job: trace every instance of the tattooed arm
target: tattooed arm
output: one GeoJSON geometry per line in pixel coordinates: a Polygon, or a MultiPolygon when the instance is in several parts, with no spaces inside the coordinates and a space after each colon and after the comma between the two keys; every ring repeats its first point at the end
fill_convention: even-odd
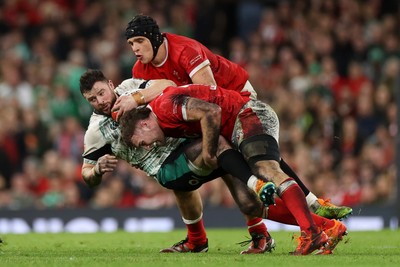
{"type": "Polygon", "coordinates": [[[217,150],[218,146],[218,141],[220,132],[221,118],[221,109],[218,105],[214,104],[195,98],[188,98],[186,103],[187,121],[200,121],[201,128],[202,134],[202,153],[204,162],[210,167],[214,168],[217,166],[216,155],[217,150]]]}

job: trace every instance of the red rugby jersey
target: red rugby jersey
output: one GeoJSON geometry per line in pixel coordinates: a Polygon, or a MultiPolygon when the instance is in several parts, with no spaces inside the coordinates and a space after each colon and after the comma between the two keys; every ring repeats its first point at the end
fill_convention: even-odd
{"type": "Polygon", "coordinates": [[[163,93],[148,104],[148,107],[152,109],[153,113],[157,116],[158,121],[166,136],[175,137],[196,137],[201,136],[201,127],[199,121],[191,122],[186,121],[186,108],[184,98],[183,96],[194,97],[220,106],[222,110],[220,134],[228,140],[231,140],[233,130],[237,115],[243,106],[249,99],[234,91],[224,89],[218,86],[199,85],[195,84],[186,86],[176,87],[171,86],[165,89],[163,93]]]}
{"type": "MultiPolygon", "coordinates": [[[[228,90],[241,91],[249,77],[248,73],[240,66],[218,55],[214,54],[207,48],[196,40],[182,36],[169,33],[163,34],[167,41],[167,59],[157,67],[152,64],[143,64],[138,60],[132,68],[132,74],[134,78],[141,78],[146,80],[157,79],[168,79],[174,81],[178,86],[192,83],[191,78],[198,70],[209,64],[214,75],[217,85],[222,87],[228,90]]],[[[249,93],[245,92],[246,96],[249,93]]]]}

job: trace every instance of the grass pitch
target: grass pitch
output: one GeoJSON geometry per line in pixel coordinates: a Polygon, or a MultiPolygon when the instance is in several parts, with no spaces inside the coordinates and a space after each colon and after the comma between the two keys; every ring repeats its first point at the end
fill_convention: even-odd
{"type": "Polygon", "coordinates": [[[84,234],[39,234],[35,233],[21,235],[9,234],[5,235],[0,234],[3,242],[0,246],[0,266],[38,266],[42,267],[51,266],[136,266],[156,267],[183,266],[216,266],[220,267],[249,266],[293,267],[310,266],[333,266],[337,267],[366,266],[400,266],[400,231],[387,230],[376,232],[350,232],[337,247],[333,255],[310,256],[292,256],[287,254],[294,249],[296,244],[292,238],[294,232],[271,232],[277,244],[275,252],[259,255],[239,255],[240,251],[245,249],[236,243],[247,239],[248,233],[243,229],[208,229],[209,247],[209,253],[162,254],[158,252],[161,248],[167,247],[184,238],[186,234],[186,230],[178,230],[167,233],[129,233],[125,232],[84,234]]]}

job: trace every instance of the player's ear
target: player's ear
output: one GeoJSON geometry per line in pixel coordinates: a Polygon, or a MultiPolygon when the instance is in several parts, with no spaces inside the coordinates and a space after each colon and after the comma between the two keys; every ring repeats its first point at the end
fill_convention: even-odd
{"type": "Polygon", "coordinates": [[[140,128],[144,129],[148,129],[149,128],[149,124],[147,120],[142,119],[141,121],[140,119],[140,128]]]}
{"type": "Polygon", "coordinates": [[[114,85],[112,81],[110,79],[108,82],[109,87],[113,90],[114,90],[114,85]]]}

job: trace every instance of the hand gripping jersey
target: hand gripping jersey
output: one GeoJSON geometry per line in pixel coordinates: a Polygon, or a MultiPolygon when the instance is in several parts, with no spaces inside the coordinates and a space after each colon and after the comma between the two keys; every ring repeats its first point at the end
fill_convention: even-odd
{"type": "Polygon", "coordinates": [[[191,78],[197,71],[206,66],[210,65],[216,81],[217,85],[227,89],[239,92],[242,91],[249,77],[247,72],[240,66],[218,55],[214,54],[202,44],[195,40],[186,37],[168,33],[164,33],[165,41],[167,49],[167,57],[165,61],[156,67],[152,63],[147,64],[143,64],[139,61],[136,62],[132,70],[133,77],[147,80],[152,79],[168,79],[174,81],[178,86],[181,85],[191,84],[191,78]]]}
{"type": "MultiPolygon", "coordinates": [[[[172,151],[176,149],[180,143],[184,141],[183,139],[167,138],[166,146],[154,148],[150,151],[147,151],[143,149],[134,149],[125,145],[121,137],[120,130],[117,123],[110,117],[94,113],[93,113],[90,119],[89,125],[85,134],[84,145],[84,151],[83,155],[84,163],[92,164],[94,165],[100,157],[106,154],[113,154],[119,159],[125,160],[133,166],[145,171],[150,176],[155,176],[162,164],[172,151]]],[[[150,82],[141,81],[131,79],[129,80],[138,84],[129,84],[129,86],[120,86],[115,89],[116,93],[120,95],[127,93],[134,88],[143,88],[149,86],[150,82]]]]}

